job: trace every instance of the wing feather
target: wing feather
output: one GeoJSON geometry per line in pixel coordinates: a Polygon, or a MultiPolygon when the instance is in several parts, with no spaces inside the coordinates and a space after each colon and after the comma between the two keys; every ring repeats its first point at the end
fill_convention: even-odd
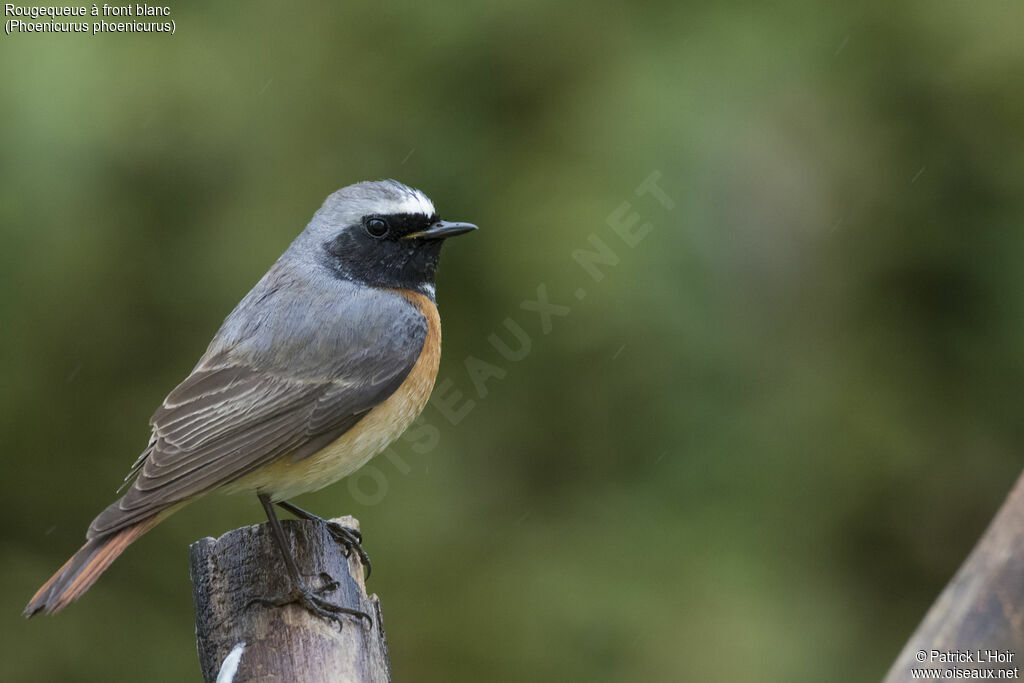
{"type": "MultiPolygon", "coordinates": [[[[322,371],[291,376],[286,372],[287,362],[261,363],[250,354],[209,353],[185,380],[172,391],[152,416],[153,437],[129,475],[130,487],[123,497],[100,514],[90,526],[88,538],[115,532],[183,500],[200,495],[228,483],[279,457],[288,456],[297,460],[313,454],[355,425],[368,411],[391,395],[402,383],[416,362],[426,337],[426,322],[418,311],[408,304],[402,319],[389,310],[391,322],[379,331],[388,342],[376,348],[369,345],[335,342],[336,356],[324,359],[322,371]]],[[[363,329],[356,339],[374,338],[363,329]]]]}

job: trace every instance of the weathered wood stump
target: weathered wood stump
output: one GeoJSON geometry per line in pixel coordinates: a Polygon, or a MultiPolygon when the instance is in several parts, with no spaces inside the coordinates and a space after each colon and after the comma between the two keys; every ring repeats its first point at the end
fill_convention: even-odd
{"type": "MultiPolygon", "coordinates": [[[[283,526],[298,565],[308,586],[314,590],[336,581],[338,588],[321,596],[341,606],[361,610],[372,617],[372,626],[358,617],[345,617],[343,628],[294,604],[274,607],[250,603],[253,598],[280,595],[289,588],[288,574],[268,524],[238,528],[218,538],[204,538],[191,545],[191,565],[198,651],[204,680],[210,683],[256,681],[384,683],[391,680],[378,596],[367,596],[361,562],[355,552],[348,557],[321,523],[302,520],[283,520],[283,526]]],[[[331,520],[358,529],[358,522],[350,516],[331,520]]]]}
{"type": "Polygon", "coordinates": [[[1022,475],[976,546],[932,606],[891,667],[883,683],[896,683],[913,680],[911,669],[998,669],[1023,668],[1024,646],[1024,475],[1022,475]],[[932,650],[940,652],[982,652],[986,661],[947,664],[932,658],[932,650]],[[984,653],[989,650],[1014,654],[1008,661],[990,660],[984,653]]]}

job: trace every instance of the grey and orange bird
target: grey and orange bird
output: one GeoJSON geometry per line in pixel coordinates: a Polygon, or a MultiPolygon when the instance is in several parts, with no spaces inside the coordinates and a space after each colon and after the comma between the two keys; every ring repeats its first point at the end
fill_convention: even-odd
{"type": "MultiPolygon", "coordinates": [[[[303,517],[320,519],[289,503],[286,499],[324,487],[354,472],[400,435],[423,409],[434,384],[440,358],[441,328],[435,300],[435,272],[444,239],[476,229],[472,224],[441,221],[425,194],[393,180],[353,184],[330,195],[300,235],[228,316],[190,375],[172,390],[151,418],[152,436],[125,480],[126,493],[92,520],[84,545],[33,596],[23,613],[56,613],[81,596],[130,544],[182,506],[214,490],[257,493],[285,560],[293,589],[273,603],[297,602],[330,619],[350,611],[323,600],[304,584],[284,540],[274,504],[303,517]]],[[[331,533],[363,556],[357,533],[335,525],[331,533]]]]}

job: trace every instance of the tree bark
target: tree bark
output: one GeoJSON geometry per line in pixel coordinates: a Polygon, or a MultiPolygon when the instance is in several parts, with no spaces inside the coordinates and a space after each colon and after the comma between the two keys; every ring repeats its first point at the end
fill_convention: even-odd
{"type": "MultiPolygon", "coordinates": [[[[382,683],[390,681],[390,670],[378,596],[367,596],[363,576],[363,568],[356,553],[347,556],[321,523],[302,520],[283,520],[282,524],[307,585],[314,590],[329,583],[328,575],[339,587],[320,596],[341,606],[364,611],[372,617],[373,625],[357,617],[344,617],[343,628],[292,603],[278,608],[249,603],[253,598],[278,596],[289,589],[288,574],[268,524],[238,528],[216,539],[207,537],[191,545],[191,564],[198,653],[205,682],[267,681],[382,683]]],[[[358,522],[350,516],[331,520],[358,529],[358,522]]]]}
{"type": "Polygon", "coordinates": [[[967,669],[1019,669],[1011,678],[1019,678],[1024,644],[1024,475],[1022,475],[992,522],[966,560],[932,606],[888,672],[885,683],[897,683],[914,680],[911,669],[925,669],[960,670],[962,676],[967,669]],[[970,653],[972,661],[951,662],[940,653],[970,653]]]}

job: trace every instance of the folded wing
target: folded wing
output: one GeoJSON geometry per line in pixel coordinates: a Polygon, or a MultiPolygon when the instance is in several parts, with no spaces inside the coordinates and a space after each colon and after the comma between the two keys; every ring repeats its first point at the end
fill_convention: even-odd
{"type": "Polygon", "coordinates": [[[323,378],[308,372],[296,377],[248,359],[241,360],[223,352],[204,358],[188,378],[173,390],[152,417],[152,440],[129,474],[130,487],[121,499],[112,504],[93,521],[86,536],[90,539],[115,533],[179,502],[218,488],[278,458],[287,456],[297,460],[313,454],[354,426],[367,412],[390,396],[400,386],[415,364],[426,338],[426,324],[405,324],[382,331],[391,335],[386,344],[375,346],[338,345],[338,353],[325,360],[323,378]]]}

